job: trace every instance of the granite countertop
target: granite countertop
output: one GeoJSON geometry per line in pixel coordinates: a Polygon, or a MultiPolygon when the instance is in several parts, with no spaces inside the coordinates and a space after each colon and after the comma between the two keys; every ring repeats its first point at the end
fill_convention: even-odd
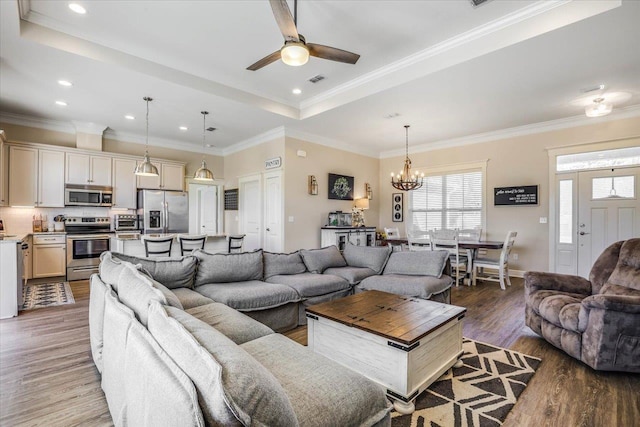
{"type": "Polygon", "coordinates": [[[350,229],[361,230],[359,229],[366,230],[374,230],[377,228],[374,226],[357,226],[359,227],[353,226],[333,226],[325,225],[327,226],[322,226],[321,229],[350,229]]]}
{"type": "Polygon", "coordinates": [[[0,244],[3,243],[12,243],[14,244],[18,242],[21,242],[27,238],[31,233],[22,233],[12,234],[4,233],[0,233],[0,244]]]}
{"type": "MultiPolygon", "coordinates": [[[[145,236],[156,238],[166,238],[170,237],[174,238],[179,235],[184,237],[197,236],[195,235],[186,234],[164,233],[158,233],[142,234],[138,232],[123,232],[120,234],[116,234],[115,238],[122,241],[141,240],[142,237],[145,236]]],[[[226,239],[227,235],[225,234],[210,234],[206,236],[211,239],[212,238],[219,238],[226,239]]]]}

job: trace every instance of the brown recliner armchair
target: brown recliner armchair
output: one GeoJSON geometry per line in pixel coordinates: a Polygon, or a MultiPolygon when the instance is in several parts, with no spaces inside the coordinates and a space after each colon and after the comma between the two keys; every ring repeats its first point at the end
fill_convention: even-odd
{"type": "Polygon", "coordinates": [[[525,298],[525,318],[527,326],[558,348],[596,370],[635,372],[640,372],[640,237],[612,244],[598,258],[592,268],[588,280],[578,276],[539,272],[526,272],[524,276],[525,298]]]}

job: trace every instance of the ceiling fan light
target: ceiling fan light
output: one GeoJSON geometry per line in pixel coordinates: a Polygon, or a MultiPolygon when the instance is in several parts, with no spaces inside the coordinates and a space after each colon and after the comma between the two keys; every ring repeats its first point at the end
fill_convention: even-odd
{"type": "Polygon", "coordinates": [[[585,113],[587,117],[599,117],[607,115],[611,113],[613,108],[613,104],[604,102],[604,98],[596,98],[593,102],[595,103],[590,105],[585,108],[585,113]]]}
{"type": "Polygon", "coordinates": [[[286,42],[281,51],[281,58],[284,63],[291,66],[301,66],[307,63],[309,58],[309,53],[308,49],[304,43],[300,42],[286,42]]]}
{"type": "Polygon", "coordinates": [[[213,173],[208,169],[205,160],[202,160],[202,163],[200,168],[195,172],[194,177],[193,179],[197,181],[213,181],[214,179],[213,173]]]}

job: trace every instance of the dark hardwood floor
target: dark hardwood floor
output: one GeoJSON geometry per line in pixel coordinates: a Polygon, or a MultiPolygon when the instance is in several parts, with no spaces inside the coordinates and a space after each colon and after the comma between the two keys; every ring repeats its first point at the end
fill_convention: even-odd
{"type": "MultiPolygon", "coordinates": [[[[112,424],[100,385],[100,377],[92,362],[89,344],[88,319],[88,282],[76,282],[71,285],[77,304],[21,312],[18,317],[0,321],[0,426],[107,426],[112,424]]],[[[640,375],[596,372],[548,344],[524,326],[522,279],[514,279],[512,287],[502,292],[495,283],[480,283],[476,288],[462,287],[453,289],[452,303],[468,308],[464,326],[464,335],[477,340],[508,348],[541,358],[542,364],[506,420],[505,426],[640,426],[640,375]]],[[[296,341],[306,345],[306,327],[300,327],[285,334],[296,341]]]]}

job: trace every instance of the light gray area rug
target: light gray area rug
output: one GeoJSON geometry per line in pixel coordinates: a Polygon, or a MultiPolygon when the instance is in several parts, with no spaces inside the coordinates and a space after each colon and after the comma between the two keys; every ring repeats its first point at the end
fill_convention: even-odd
{"type": "Polygon", "coordinates": [[[426,390],[418,396],[415,402],[416,410],[413,414],[403,415],[396,412],[392,413],[392,427],[419,426],[441,427],[484,426],[500,426],[503,422],[541,363],[541,359],[503,348],[464,338],[463,345],[462,367],[450,370],[426,390]]]}
{"type": "Polygon", "coordinates": [[[23,289],[23,305],[18,309],[25,310],[48,307],[76,303],[72,292],[68,282],[58,282],[56,283],[32,284],[27,284],[23,289]]]}

